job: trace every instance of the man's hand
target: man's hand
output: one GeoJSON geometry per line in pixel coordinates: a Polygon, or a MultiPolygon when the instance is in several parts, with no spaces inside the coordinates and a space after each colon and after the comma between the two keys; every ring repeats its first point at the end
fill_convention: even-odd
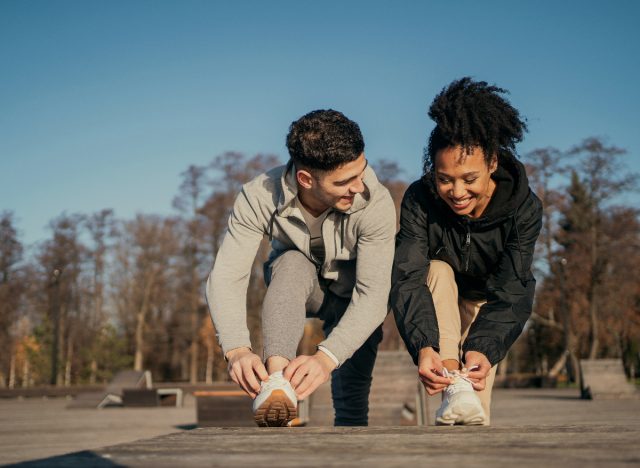
{"type": "Polygon", "coordinates": [[[484,389],[486,385],[486,379],[491,369],[491,364],[485,355],[476,351],[467,351],[465,354],[465,367],[468,372],[468,377],[472,382],[474,389],[479,391],[484,389]]]}
{"type": "Polygon", "coordinates": [[[296,393],[299,400],[303,400],[310,395],[322,384],[328,380],[332,372],[336,367],[335,363],[323,351],[317,351],[315,355],[311,356],[301,355],[291,361],[284,371],[284,377],[289,380],[296,393]]]}
{"type": "Polygon", "coordinates": [[[444,390],[448,385],[452,383],[451,379],[442,376],[443,365],[439,355],[432,347],[427,347],[420,350],[419,356],[418,371],[419,376],[426,390],[429,395],[434,395],[444,390]]]}
{"type": "Polygon", "coordinates": [[[269,376],[266,369],[259,356],[253,353],[249,348],[244,347],[233,349],[225,354],[228,361],[228,369],[231,379],[241,387],[252,398],[256,397],[260,389],[260,384],[259,380],[266,381],[269,376]]]}

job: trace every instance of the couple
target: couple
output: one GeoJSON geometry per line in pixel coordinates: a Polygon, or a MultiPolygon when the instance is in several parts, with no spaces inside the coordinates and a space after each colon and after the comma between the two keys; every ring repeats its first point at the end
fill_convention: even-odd
{"type": "Polygon", "coordinates": [[[403,340],[418,369],[418,375],[430,396],[443,391],[443,402],[436,414],[438,424],[489,424],[491,391],[497,364],[520,334],[531,310],[535,284],[531,269],[534,245],[541,227],[542,205],[529,188],[524,168],[515,156],[515,144],[521,141],[527,126],[497,87],[465,78],[453,82],[433,100],[428,114],[436,123],[425,148],[424,175],[409,187],[402,202],[400,229],[396,236],[395,207],[388,191],[379,183],[364,154],[364,142],[358,125],[335,110],[313,111],[292,123],[286,140],[291,161],[260,176],[245,185],[235,201],[228,228],[207,285],[207,300],[232,380],[252,397],[255,420],[259,426],[288,426],[296,418],[297,402],[306,398],[330,377],[336,426],[368,425],[368,395],[378,346],[382,338],[381,326],[390,305],[403,340]],[[253,352],[246,323],[246,292],[252,264],[263,236],[268,236],[273,250],[263,268],[267,289],[262,308],[263,359],[253,352]],[[325,337],[314,355],[295,356],[307,316],[321,318],[325,337]]]}

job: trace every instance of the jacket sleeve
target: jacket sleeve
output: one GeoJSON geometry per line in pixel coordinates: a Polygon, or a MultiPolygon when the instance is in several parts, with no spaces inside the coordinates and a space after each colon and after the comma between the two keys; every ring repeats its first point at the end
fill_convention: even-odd
{"type": "Polygon", "coordinates": [[[398,329],[416,366],[418,362],[419,351],[426,346],[439,350],[439,333],[435,309],[430,291],[426,285],[426,280],[429,263],[428,252],[429,244],[427,223],[426,199],[420,182],[416,182],[405,193],[401,207],[400,229],[396,239],[396,243],[390,299],[390,306],[393,311],[398,329]]]}
{"type": "Polygon", "coordinates": [[[216,257],[213,269],[207,281],[206,296],[210,311],[216,330],[219,342],[225,355],[227,351],[240,347],[251,347],[250,336],[246,320],[246,296],[252,265],[264,233],[264,227],[256,210],[255,203],[251,203],[244,187],[237,197],[228,222],[228,229],[216,257]]]}
{"type": "Polygon", "coordinates": [[[522,331],[531,313],[535,290],[535,279],[531,272],[535,243],[540,232],[542,223],[542,204],[531,192],[529,198],[533,202],[533,206],[522,209],[523,214],[517,217],[509,235],[503,252],[496,268],[490,275],[487,282],[487,301],[481,308],[469,331],[468,337],[463,346],[463,352],[476,351],[483,353],[493,365],[501,361],[522,331]]]}
{"type": "Polygon", "coordinates": [[[391,273],[394,251],[394,239],[396,228],[396,214],[394,205],[390,195],[385,189],[384,194],[373,204],[367,207],[368,213],[362,217],[358,232],[356,260],[356,279],[350,302],[344,314],[327,338],[320,344],[334,354],[340,364],[353,355],[384,320],[388,311],[387,305],[391,280],[391,273]]]}

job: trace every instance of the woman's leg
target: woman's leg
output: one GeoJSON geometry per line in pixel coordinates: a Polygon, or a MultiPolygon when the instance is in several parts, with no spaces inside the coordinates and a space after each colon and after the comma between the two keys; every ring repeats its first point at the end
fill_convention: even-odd
{"type": "MultiPolygon", "coordinates": [[[[461,298],[459,299],[459,307],[462,326],[462,343],[466,339],[471,325],[475,319],[481,307],[486,301],[471,301],[461,298]]],[[[490,412],[492,388],[494,383],[497,367],[498,366],[493,366],[486,380],[485,389],[476,393],[481,401],[486,417],[485,425],[490,425],[490,412]]]]}
{"type": "Polygon", "coordinates": [[[460,311],[458,305],[458,289],[452,268],[445,262],[437,260],[431,260],[427,276],[427,285],[432,295],[438,321],[440,354],[444,366],[449,370],[458,370],[460,359],[460,346],[462,339],[460,311]]]}

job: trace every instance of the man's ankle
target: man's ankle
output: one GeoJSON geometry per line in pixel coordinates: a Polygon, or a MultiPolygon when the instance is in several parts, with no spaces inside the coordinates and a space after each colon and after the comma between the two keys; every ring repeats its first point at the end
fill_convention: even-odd
{"type": "Polygon", "coordinates": [[[284,370],[286,368],[290,361],[282,356],[275,355],[269,357],[266,361],[266,367],[269,374],[270,375],[276,372],[284,370]]]}

